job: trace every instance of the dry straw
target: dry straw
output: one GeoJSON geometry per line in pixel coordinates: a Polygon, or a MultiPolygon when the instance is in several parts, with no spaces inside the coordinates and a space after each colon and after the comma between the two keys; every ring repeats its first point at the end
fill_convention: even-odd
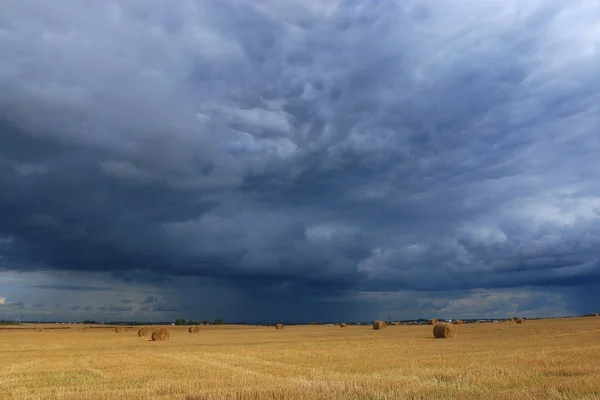
{"type": "Polygon", "coordinates": [[[188,330],[189,333],[196,333],[200,332],[200,327],[198,326],[190,326],[188,330]]]}
{"type": "Polygon", "coordinates": [[[516,323],[519,324],[520,324],[524,322],[524,318],[518,318],[517,320],[516,318],[516,323]]]}
{"type": "Polygon", "coordinates": [[[284,329],[284,325],[281,323],[280,323],[275,326],[276,330],[284,329]]]}
{"type": "Polygon", "coordinates": [[[436,325],[438,322],[438,320],[436,319],[430,319],[427,321],[427,325],[436,325]]]}
{"type": "Polygon", "coordinates": [[[42,332],[43,330],[43,328],[35,328],[35,332],[42,332]]]}
{"type": "Polygon", "coordinates": [[[441,323],[434,326],[433,331],[435,338],[453,338],[456,334],[455,328],[450,324],[441,323]]]}
{"type": "Polygon", "coordinates": [[[387,327],[387,323],[384,321],[378,320],[373,322],[372,326],[374,330],[379,330],[383,329],[387,327]]]}
{"type": "Polygon", "coordinates": [[[391,325],[394,326],[399,326],[399,322],[392,322],[391,325]]]}
{"type": "Polygon", "coordinates": [[[349,325],[346,323],[341,323],[339,326],[343,328],[347,327],[349,325]]]}
{"type": "Polygon", "coordinates": [[[123,328],[121,327],[115,327],[114,329],[115,333],[121,333],[123,330],[123,328]]]}
{"type": "Polygon", "coordinates": [[[152,341],[168,341],[170,336],[169,331],[165,328],[158,328],[152,332],[152,336],[151,337],[152,341]]]}
{"type": "Polygon", "coordinates": [[[152,329],[149,327],[140,327],[142,328],[138,329],[138,336],[141,337],[150,336],[152,333],[152,329]]]}
{"type": "Polygon", "coordinates": [[[454,320],[453,323],[457,325],[459,324],[463,324],[463,321],[461,320],[454,320]]]}

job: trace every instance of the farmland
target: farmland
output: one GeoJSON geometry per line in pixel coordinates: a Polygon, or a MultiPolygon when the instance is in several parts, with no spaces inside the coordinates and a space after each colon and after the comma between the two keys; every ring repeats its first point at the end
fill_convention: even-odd
{"type": "Polygon", "coordinates": [[[185,399],[189,400],[228,399],[472,399],[570,399],[600,399],[600,317],[585,318],[527,321],[521,324],[507,322],[456,326],[457,336],[451,339],[433,339],[432,326],[393,326],[377,331],[368,326],[287,326],[282,331],[271,327],[235,326],[203,326],[198,333],[188,333],[188,327],[169,327],[170,341],[153,342],[147,337],[138,337],[136,328],[117,333],[110,329],[95,327],[82,331],[80,325],[37,332],[32,324],[0,329],[0,399],[185,399]]]}

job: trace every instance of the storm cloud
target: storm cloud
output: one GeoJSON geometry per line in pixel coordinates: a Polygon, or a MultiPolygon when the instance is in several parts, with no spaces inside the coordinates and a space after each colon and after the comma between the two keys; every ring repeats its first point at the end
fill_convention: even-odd
{"type": "Polygon", "coordinates": [[[95,309],[107,312],[190,312],[207,306],[213,296],[227,297],[215,312],[238,318],[290,314],[312,319],[389,312],[399,316],[438,312],[506,314],[514,311],[515,301],[532,313],[586,312],[600,304],[595,292],[600,285],[600,130],[600,4],[595,1],[368,1],[264,1],[96,2],[62,1],[58,3],[31,0],[7,3],[0,18],[0,246],[0,269],[27,274],[43,271],[49,278],[25,290],[104,291],[116,284],[165,290],[160,300],[142,291],[128,306],[108,305],[103,298],[95,309]],[[66,272],[76,274],[78,281],[66,283],[52,277],[66,272]]]}

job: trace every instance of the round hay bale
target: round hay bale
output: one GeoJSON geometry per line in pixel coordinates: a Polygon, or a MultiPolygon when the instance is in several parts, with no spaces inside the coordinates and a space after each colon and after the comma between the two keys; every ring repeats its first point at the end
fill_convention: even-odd
{"type": "Polygon", "coordinates": [[[347,327],[349,325],[346,323],[341,323],[339,326],[343,328],[347,327]]]}
{"type": "Polygon", "coordinates": [[[391,325],[394,326],[399,326],[400,325],[399,322],[392,322],[391,325]]]}
{"type": "Polygon", "coordinates": [[[514,321],[518,324],[520,324],[524,322],[524,319],[522,318],[518,318],[514,321]]]}
{"type": "Polygon", "coordinates": [[[434,325],[438,324],[438,320],[436,319],[430,319],[427,321],[427,325],[434,325]]]}
{"type": "Polygon", "coordinates": [[[123,330],[123,328],[121,327],[115,327],[114,329],[115,333],[121,333],[123,330]]]}
{"type": "Polygon", "coordinates": [[[379,330],[383,329],[387,327],[387,323],[384,321],[378,320],[373,322],[372,326],[374,330],[379,330]]]}
{"type": "Polygon", "coordinates": [[[200,332],[200,327],[198,326],[191,326],[188,328],[188,332],[191,333],[196,333],[200,332]]]}
{"type": "Polygon", "coordinates": [[[275,327],[276,329],[277,330],[284,329],[284,325],[280,323],[278,325],[277,323],[275,327]]]}
{"type": "Polygon", "coordinates": [[[138,336],[140,337],[151,336],[152,332],[152,329],[149,327],[143,327],[139,329],[138,330],[138,336]]]}
{"type": "Polygon", "coordinates": [[[463,324],[463,321],[461,320],[454,320],[453,323],[457,325],[459,324],[463,324]]]}
{"type": "Polygon", "coordinates": [[[456,334],[455,328],[450,324],[443,323],[439,323],[434,326],[433,331],[435,338],[453,338],[456,334]]]}
{"type": "Polygon", "coordinates": [[[151,337],[152,341],[168,341],[169,339],[170,334],[167,328],[158,328],[152,332],[152,336],[151,337]]]}

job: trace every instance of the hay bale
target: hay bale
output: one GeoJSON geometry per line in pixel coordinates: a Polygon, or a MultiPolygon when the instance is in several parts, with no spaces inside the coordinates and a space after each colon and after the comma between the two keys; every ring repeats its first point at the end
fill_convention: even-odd
{"type": "Polygon", "coordinates": [[[379,330],[383,329],[387,327],[387,323],[384,321],[378,320],[373,322],[372,326],[374,330],[379,330]]]}
{"type": "Polygon", "coordinates": [[[152,341],[168,341],[169,339],[170,334],[167,328],[159,328],[155,330],[152,333],[151,337],[152,341]]]}
{"type": "Polygon", "coordinates": [[[191,333],[196,333],[200,332],[200,327],[198,326],[191,326],[188,328],[188,332],[191,333]]]}
{"type": "Polygon", "coordinates": [[[461,320],[454,320],[453,323],[457,325],[459,324],[463,324],[463,321],[461,320]]]}
{"type": "Polygon", "coordinates": [[[276,330],[284,329],[284,325],[281,323],[277,324],[276,323],[275,329],[276,327],[276,330]]]}
{"type": "Polygon", "coordinates": [[[391,325],[394,326],[399,326],[400,325],[399,322],[392,322],[391,325]]]}
{"type": "Polygon", "coordinates": [[[438,324],[438,320],[436,319],[430,319],[427,321],[427,325],[434,325],[438,324]]]}
{"type": "Polygon", "coordinates": [[[453,338],[456,334],[455,328],[450,324],[442,323],[440,323],[435,325],[433,329],[433,333],[435,338],[453,338]]]}
{"type": "Polygon", "coordinates": [[[339,326],[343,328],[347,327],[349,325],[346,323],[341,323],[339,326]]]}
{"type": "Polygon", "coordinates": [[[524,318],[518,318],[514,321],[518,324],[520,324],[524,322],[524,318]]]}
{"type": "Polygon", "coordinates": [[[123,330],[123,328],[121,327],[115,327],[114,329],[115,333],[121,333],[123,330]]]}
{"type": "Polygon", "coordinates": [[[152,329],[149,327],[143,327],[139,329],[138,330],[138,336],[140,337],[151,336],[152,332],[152,329]]]}

